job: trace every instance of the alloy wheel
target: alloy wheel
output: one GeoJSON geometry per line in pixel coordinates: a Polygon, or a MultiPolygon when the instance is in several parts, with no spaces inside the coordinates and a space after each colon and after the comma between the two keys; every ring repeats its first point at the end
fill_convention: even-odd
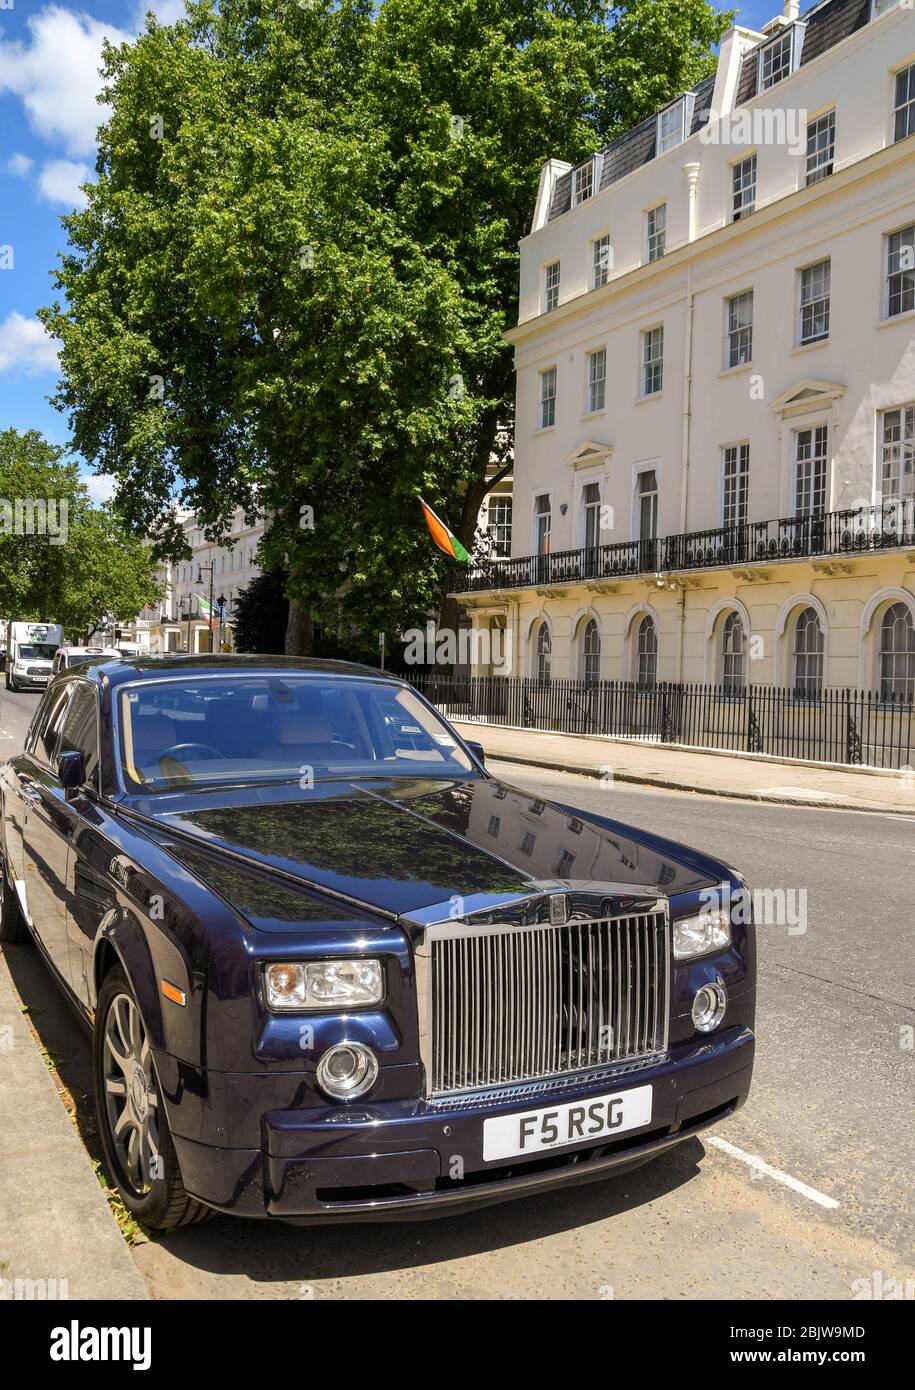
{"type": "Polygon", "coordinates": [[[149,1192],[153,1178],[158,1176],[161,1165],[158,1128],[159,1097],[148,1038],[138,1009],[133,999],[125,993],[118,993],[112,1001],[105,1021],[103,1043],[103,1074],[106,1109],[112,1143],[123,1173],[136,1194],[141,1195],[149,1192]]]}

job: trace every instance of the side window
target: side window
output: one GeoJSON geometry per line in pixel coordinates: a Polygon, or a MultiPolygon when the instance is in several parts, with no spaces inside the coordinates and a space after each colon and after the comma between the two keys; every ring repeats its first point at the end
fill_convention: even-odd
{"type": "Polygon", "coordinates": [[[32,751],[41,760],[53,767],[56,755],[61,724],[71,693],[71,686],[66,686],[61,690],[53,693],[41,718],[32,741],[32,751]]]}
{"type": "Polygon", "coordinates": [[[58,741],[57,756],[67,751],[78,751],[84,755],[87,782],[94,782],[99,761],[97,718],[97,696],[93,687],[81,682],[75,688],[67,713],[62,732],[58,741]]]}
{"type": "Polygon", "coordinates": [[[35,711],[25,739],[24,748],[27,753],[33,753],[36,748],[36,744],[39,733],[46,721],[49,713],[56,700],[56,692],[48,689],[42,697],[35,711]]]}

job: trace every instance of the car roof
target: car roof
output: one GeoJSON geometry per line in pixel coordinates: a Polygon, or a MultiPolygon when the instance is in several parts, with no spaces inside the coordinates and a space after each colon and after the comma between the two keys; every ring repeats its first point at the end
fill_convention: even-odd
{"type": "Polygon", "coordinates": [[[119,649],[106,645],[90,645],[88,646],[61,646],[57,648],[55,655],[64,652],[70,655],[81,655],[85,654],[94,655],[103,655],[116,653],[119,649]]]}
{"type": "Polygon", "coordinates": [[[157,656],[123,657],[119,660],[101,658],[87,670],[83,667],[81,675],[104,680],[114,686],[139,679],[152,681],[202,673],[230,676],[241,673],[270,672],[280,674],[296,672],[307,675],[327,675],[391,679],[390,675],[370,666],[349,662],[311,658],[268,655],[214,654],[184,655],[167,653],[157,656]]]}

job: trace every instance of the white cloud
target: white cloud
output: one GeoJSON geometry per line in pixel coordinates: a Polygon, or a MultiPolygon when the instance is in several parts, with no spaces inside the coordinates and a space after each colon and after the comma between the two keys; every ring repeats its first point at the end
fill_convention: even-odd
{"type": "Polygon", "coordinates": [[[145,12],[152,11],[161,25],[170,25],[185,17],[186,9],[184,0],[138,0],[136,26],[138,30],[144,28],[145,12]]]}
{"type": "Polygon", "coordinates": [[[44,327],[37,319],[28,319],[13,310],[0,325],[0,373],[7,372],[11,374],[32,374],[59,370],[58,357],[58,344],[46,334],[44,327]]]}
{"type": "Polygon", "coordinates": [[[0,42],[0,92],[12,92],[22,99],[31,127],[47,141],[62,145],[68,154],[78,157],[94,152],[97,126],[105,119],[105,110],[95,100],[102,84],[99,71],[103,38],[116,43],[130,41],[131,33],[52,4],[28,20],[29,42],[0,42]]]}
{"type": "Polygon", "coordinates": [[[87,164],[63,159],[47,161],[39,173],[38,186],[41,197],[46,201],[61,204],[69,209],[86,207],[86,197],[80,186],[91,178],[92,170],[87,164]]]}
{"type": "Polygon", "coordinates": [[[25,177],[29,172],[33,166],[33,160],[21,153],[16,152],[6,161],[5,168],[7,173],[20,177],[25,177]]]}
{"type": "Polygon", "coordinates": [[[109,502],[113,495],[115,488],[115,475],[101,474],[93,474],[91,475],[83,475],[81,479],[85,485],[94,505],[101,506],[109,502]]]}
{"type": "MultiPolygon", "coordinates": [[[[106,38],[115,45],[133,40],[145,27],[146,11],[151,11],[161,24],[171,24],[186,14],[184,0],[136,0],[126,30],[99,20],[88,14],[51,3],[28,20],[29,38],[25,41],[4,42],[0,36],[0,94],[8,92],[21,97],[31,128],[42,138],[76,160],[95,153],[97,130],[107,117],[108,109],[96,100],[102,84],[100,73],[102,43],[106,38]]],[[[14,156],[7,166],[10,173],[26,174],[28,167],[11,168],[13,161],[24,161],[26,156],[14,156]]]]}

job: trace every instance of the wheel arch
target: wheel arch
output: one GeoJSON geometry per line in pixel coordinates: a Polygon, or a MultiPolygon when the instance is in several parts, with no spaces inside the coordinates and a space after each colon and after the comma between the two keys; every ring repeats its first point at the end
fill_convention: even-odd
{"type": "Polygon", "coordinates": [[[93,1012],[96,1008],[104,979],[114,966],[120,966],[131,986],[152,1046],[160,1050],[167,1050],[167,1029],[161,1005],[161,996],[154,963],[146,933],[136,915],[120,907],[114,909],[102,920],[94,943],[92,968],[93,1012]]]}

